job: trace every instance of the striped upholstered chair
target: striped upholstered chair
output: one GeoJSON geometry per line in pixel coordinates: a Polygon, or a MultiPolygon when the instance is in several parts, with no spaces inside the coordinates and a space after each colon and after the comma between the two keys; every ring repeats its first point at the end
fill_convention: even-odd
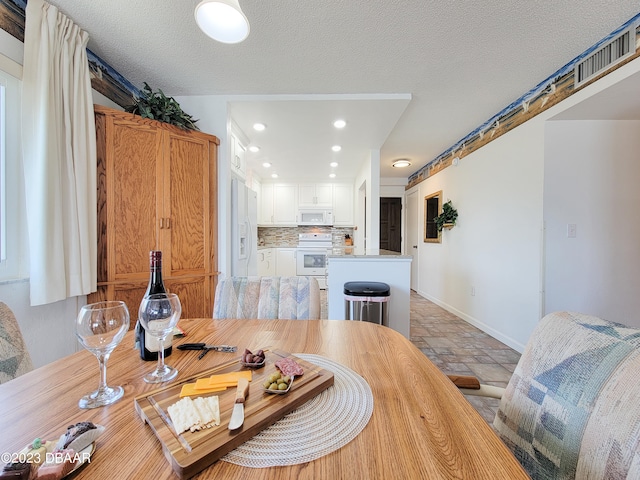
{"type": "Polygon", "coordinates": [[[320,292],[319,285],[316,279],[312,277],[294,276],[296,277],[230,277],[219,282],[216,289],[213,313],[213,319],[235,318],[248,319],[320,319],[320,292]]]}
{"type": "MultiPolygon", "coordinates": [[[[531,337],[509,383],[503,393],[494,424],[495,429],[533,479],[640,479],[640,329],[628,327],[583,314],[560,312],[547,315],[538,325],[531,337]]],[[[474,390],[462,390],[472,394],[474,390]]]]}
{"type": "Polygon", "coordinates": [[[5,304],[0,301],[0,384],[8,381],[32,370],[33,366],[31,358],[25,344],[21,331],[14,315],[10,308],[5,304]]]}

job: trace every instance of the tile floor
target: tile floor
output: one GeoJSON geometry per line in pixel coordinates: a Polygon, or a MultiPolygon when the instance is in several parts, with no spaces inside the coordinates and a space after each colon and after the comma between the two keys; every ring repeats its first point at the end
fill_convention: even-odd
{"type": "MultiPolygon", "coordinates": [[[[479,378],[481,383],[505,387],[519,359],[520,354],[487,334],[414,292],[411,292],[410,303],[410,334],[412,343],[424,353],[437,366],[445,373],[450,374],[473,375],[479,378]]],[[[491,398],[468,396],[466,397],[487,422],[492,423],[500,401],[491,398]]],[[[327,318],[326,291],[323,290],[321,296],[321,318],[327,318]]]]}
{"type": "MultiPolygon", "coordinates": [[[[417,294],[411,291],[410,304],[410,333],[412,343],[430,358],[430,360],[446,374],[474,375],[484,384],[505,387],[520,357],[520,354],[472,325],[417,294]]],[[[489,423],[493,422],[499,401],[491,398],[467,396],[468,400],[489,423]]]]}

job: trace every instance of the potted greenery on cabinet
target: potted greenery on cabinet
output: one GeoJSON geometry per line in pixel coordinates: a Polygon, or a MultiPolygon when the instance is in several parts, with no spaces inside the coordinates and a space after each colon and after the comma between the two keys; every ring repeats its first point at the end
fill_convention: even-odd
{"type": "Polygon", "coordinates": [[[451,200],[450,200],[443,204],[442,209],[442,213],[434,218],[434,221],[437,227],[438,231],[442,231],[443,227],[449,229],[455,226],[458,215],[457,210],[453,206],[451,200]]]}
{"type": "Polygon", "coordinates": [[[151,119],[174,125],[184,130],[200,130],[195,124],[198,120],[183,111],[178,102],[172,97],[167,97],[161,89],[154,93],[152,88],[144,81],[144,88],[140,93],[140,97],[134,99],[134,104],[125,107],[125,111],[151,119]]]}

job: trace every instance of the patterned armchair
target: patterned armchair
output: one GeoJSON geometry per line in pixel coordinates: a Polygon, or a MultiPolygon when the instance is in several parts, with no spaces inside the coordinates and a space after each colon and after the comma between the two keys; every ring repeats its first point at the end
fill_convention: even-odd
{"type": "Polygon", "coordinates": [[[312,277],[297,277],[230,277],[219,282],[216,289],[213,313],[213,319],[235,318],[250,319],[320,319],[320,292],[319,285],[316,279],[312,277]]]}
{"type": "Polygon", "coordinates": [[[33,366],[32,361],[23,339],[19,326],[11,309],[5,304],[0,301],[0,384],[8,381],[32,370],[33,366]]]}
{"type": "Polygon", "coordinates": [[[640,479],[640,329],[628,327],[583,314],[560,312],[550,314],[543,318],[533,333],[508,385],[504,391],[494,423],[494,428],[533,479],[640,479]]]}

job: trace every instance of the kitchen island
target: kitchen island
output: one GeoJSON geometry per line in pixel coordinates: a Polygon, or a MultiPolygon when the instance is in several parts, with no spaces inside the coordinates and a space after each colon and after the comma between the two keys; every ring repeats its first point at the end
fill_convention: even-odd
{"type": "Polygon", "coordinates": [[[389,327],[406,337],[410,338],[410,284],[412,256],[381,250],[374,254],[355,255],[351,254],[335,254],[338,250],[334,249],[334,254],[328,256],[327,284],[328,288],[328,319],[345,319],[344,283],[349,282],[382,282],[388,284],[390,288],[390,296],[388,306],[389,327]]]}

